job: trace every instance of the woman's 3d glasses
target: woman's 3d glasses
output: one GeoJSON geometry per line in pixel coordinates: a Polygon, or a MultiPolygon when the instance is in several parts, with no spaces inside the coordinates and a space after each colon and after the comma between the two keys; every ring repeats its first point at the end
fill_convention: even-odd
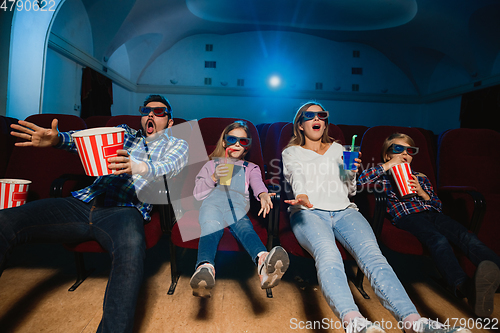
{"type": "Polygon", "coordinates": [[[327,111],[320,111],[316,112],[310,111],[306,111],[302,113],[302,117],[304,121],[313,120],[317,115],[318,119],[323,120],[327,119],[329,116],[329,112],[327,111]]]}
{"type": "Polygon", "coordinates": [[[143,115],[148,115],[152,112],[153,112],[155,116],[162,117],[163,117],[167,114],[171,115],[171,111],[166,108],[168,107],[146,107],[142,106],[139,108],[139,112],[143,115]]]}
{"type": "Polygon", "coordinates": [[[224,138],[224,141],[229,145],[233,145],[239,142],[239,144],[243,147],[248,147],[251,143],[251,138],[242,137],[238,137],[226,134],[224,138]]]}
{"type": "Polygon", "coordinates": [[[419,151],[419,147],[405,146],[397,144],[392,144],[388,149],[388,151],[392,151],[392,153],[396,154],[400,154],[404,152],[406,149],[406,152],[410,155],[416,155],[419,151]]]}

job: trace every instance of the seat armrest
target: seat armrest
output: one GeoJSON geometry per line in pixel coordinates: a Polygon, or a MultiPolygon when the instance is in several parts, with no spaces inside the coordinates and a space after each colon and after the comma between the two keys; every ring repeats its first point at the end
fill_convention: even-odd
{"type": "Polygon", "coordinates": [[[267,247],[269,251],[279,238],[279,219],[280,215],[281,191],[281,187],[277,185],[269,184],[268,182],[267,186],[269,193],[275,193],[275,196],[271,197],[273,207],[270,211],[268,217],[268,242],[267,247]]]}
{"type": "Polygon", "coordinates": [[[384,220],[387,209],[387,196],[385,192],[381,191],[373,191],[375,198],[375,206],[374,213],[372,221],[372,228],[377,238],[381,235],[384,220]]]}
{"type": "Polygon", "coordinates": [[[486,202],[483,195],[474,187],[470,186],[443,186],[438,189],[438,195],[440,198],[446,196],[446,195],[451,196],[455,193],[464,193],[470,196],[474,203],[474,208],[469,224],[468,229],[476,234],[478,233],[485,213],[486,207],[486,202]]]}
{"type": "Polygon", "coordinates": [[[173,209],[173,205],[171,203],[167,203],[165,204],[155,204],[154,206],[155,208],[156,206],[159,211],[160,217],[160,223],[162,231],[165,234],[170,235],[172,231],[174,224],[177,222],[175,214],[173,209]]]}

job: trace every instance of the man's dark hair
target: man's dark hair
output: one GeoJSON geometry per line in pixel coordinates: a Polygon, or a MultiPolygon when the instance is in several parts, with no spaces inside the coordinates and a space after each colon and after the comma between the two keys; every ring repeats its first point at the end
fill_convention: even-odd
{"type": "Polygon", "coordinates": [[[163,104],[167,107],[168,112],[172,112],[172,109],[170,104],[168,100],[162,96],[161,95],[157,95],[151,94],[153,95],[149,95],[144,102],[144,106],[151,102],[159,102],[163,104]]]}

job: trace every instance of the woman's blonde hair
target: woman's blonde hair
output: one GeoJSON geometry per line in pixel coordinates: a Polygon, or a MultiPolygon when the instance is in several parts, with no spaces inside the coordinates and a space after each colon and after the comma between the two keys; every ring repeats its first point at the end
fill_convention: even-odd
{"type": "Polygon", "coordinates": [[[395,140],[400,139],[404,140],[411,146],[415,146],[414,140],[409,136],[405,134],[396,132],[396,133],[391,134],[390,136],[386,138],[382,146],[381,155],[382,161],[385,163],[389,159],[386,159],[387,152],[389,148],[394,142],[395,140]]]}
{"type": "MultiPolygon", "coordinates": [[[[309,101],[301,106],[296,113],[293,123],[293,134],[291,139],[287,145],[284,149],[285,149],[291,146],[303,146],[305,143],[305,137],[303,131],[299,127],[304,121],[303,117],[303,113],[310,107],[316,105],[320,107],[324,111],[326,111],[323,106],[319,103],[314,101],[309,101]]],[[[328,118],[323,121],[325,121],[325,130],[323,133],[321,140],[324,143],[331,143],[335,140],[333,138],[329,137],[328,132],[328,118]]]]}
{"type": "MultiPolygon", "coordinates": [[[[230,132],[234,129],[238,128],[242,128],[246,133],[247,137],[251,139],[250,131],[246,122],[239,120],[241,121],[236,121],[228,125],[223,131],[219,139],[213,152],[209,155],[209,159],[221,157],[225,157],[225,144],[224,137],[230,132]]],[[[241,160],[247,154],[251,146],[250,144],[249,146],[245,147],[245,150],[241,156],[241,160]]]]}

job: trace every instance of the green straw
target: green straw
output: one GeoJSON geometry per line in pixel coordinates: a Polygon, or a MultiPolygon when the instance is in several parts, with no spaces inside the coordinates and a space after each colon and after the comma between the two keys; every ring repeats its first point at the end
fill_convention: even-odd
{"type": "Polygon", "coordinates": [[[355,151],[354,150],[355,140],[357,136],[358,135],[353,135],[352,139],[351,152],[355,151]]]}

